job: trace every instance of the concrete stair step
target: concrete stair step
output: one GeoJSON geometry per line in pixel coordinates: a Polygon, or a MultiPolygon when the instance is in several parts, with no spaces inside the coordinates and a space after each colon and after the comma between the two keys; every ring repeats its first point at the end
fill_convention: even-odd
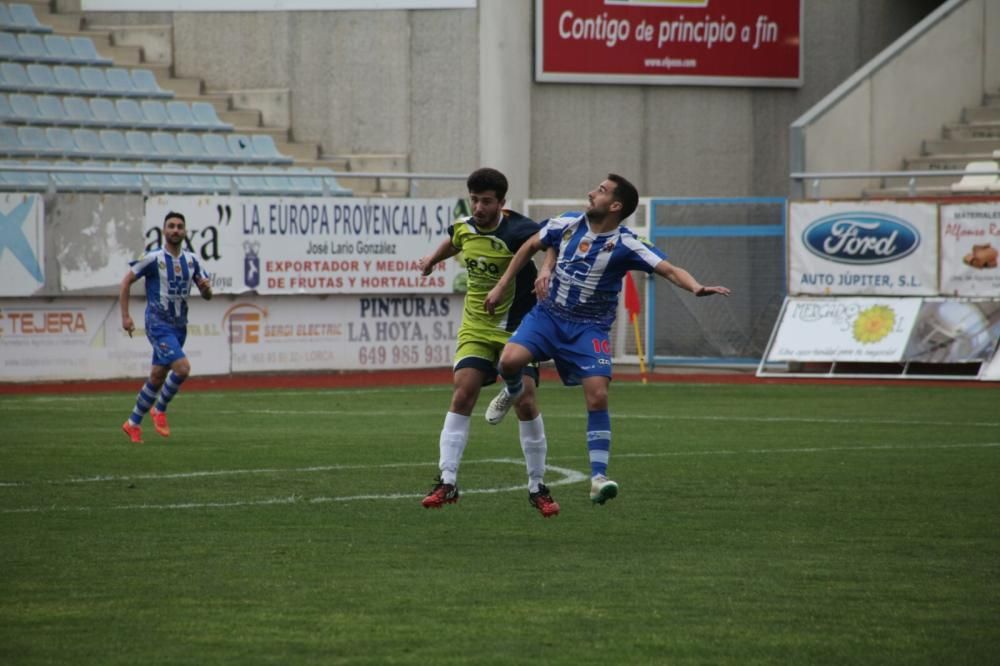
{"type": "Polygon", "coordinates": [[[285,128],[277,128],[262,126],[234,126],[234,133],[252,135],[270,135],[276,144],[280,142],[288,142],[288,130],[285,128]]]}
{"type": "Polygon", "coordinates": [[[964,109],[962,118],[964,122],[970,123],[985,122],[1000,122],[1000,105],[996,106],[986,106],[964,109]]]}
{"type": "Polygon", "coordinates": [[[138,67],[143,65],[143,61],[142,48],[135,46],[125,46],[101,45],[96,48],[101,55],[113,59],[115,66],[130,67],[138,67]]]}
{"type": "Polygon", "coordinates": [[[237,127],[256,127],[261,125],[261,115],[259,111],[229,109],[220,114],[220,119],[237,127]]]}
{"type": "Polygon", "coordinates": [[[314,158],[300,161],[296,166],[302,166],[308,168],[326,168],[339,173],[347,171],[347,161],[342,159],[320,157],[319,148],[317,143],[318,154],[314,158]]]}
{"type": "Polygon", "coordinates": [[[946,154],[914,157],[904,158],[903,168],[907,170],[963,170],[969,161],[993,160],[992,153],[986,153],[971,153],[959,155],[950,155],[946,154]]]}
{"type": "Polygon", "coordinates": [[[229,110],[230,101],[228,96],[208,94],[201,94],[199,95],[175,95],[176,100],[187,102],[189,104],[193,102],[206,102],[212,104],[219,115],[229,110]]]}
{"type": "Polygon", "coordinates": [[[994,150],[1000,148],[1000,137],[995,138],[967,139],[947,139],[925,140],[923,147],[923,155],[947,154],[990,153],[994,150]]]}
{"type": "Polygon", "coordinates": [[[275,139],[278,151],[294,159],[297,166],[313,166],[319,154],[319,144],[312,142],[296,142],[287,140],[287,129],[286,131],[285,138],[281,140],[275,139]]]}
{"type": "Polygon", "coordinates": [[[84,22],[88,30],[95,30],[108,33],[112,44],[121,47],[137,47],[141,49],[143,62],[170,66],[173,60],[172,43],[172,25],[143,25],[121,26],[91,25],[85,18],[84,22]]]}
{"type": "Polygon", "coordinates": [[[168,74],[165,75],[161,69],[152,69],[160,86],[166,90],[174,91],[175,96],[198,96],[202,93],[203,85],[202,79],[188,78],[174,78],[168,74]]]}
{"type": "MultiPolygon", "coordinates": [[[[977,122],[946,125],[944,131],[944,138],[949,139],[961,140],[970,139],[1000,139],[1000,121],[995,122],[977,122]]],[[[1000,112],[1000,106],[996,109],[1000,112]]]]}
{"type": "Polygon", "coordinates": [[[47,2],[44,9],[40,9],[40,4],[36,3],[31,3],[36,17],[42,24],[52,27],[55,32],[59,34],[74,33],[81,31],[82,21],[82,14],[76,13],[53,13],[48,9],[47,2]]]}
{"type": "Polygon", "coordinates": [[[323,156],[329,158],[346,160],[349,171],[362,172],[403,172],[407,171],[408,158],[407,154],[349,154],[347,155],[337,155],[323,156]]]}

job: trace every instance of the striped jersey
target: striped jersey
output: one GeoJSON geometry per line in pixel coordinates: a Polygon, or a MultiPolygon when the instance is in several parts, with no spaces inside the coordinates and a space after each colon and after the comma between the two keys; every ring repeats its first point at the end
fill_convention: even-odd
{"type": "Polygon", "coordinates": [[[503,210],[500,224],[492,231],[480,231],[471,217],[456,223],[448,228],[452,245],[462,252],[461,261],[467,273],[467,292],[464,301],[463,325],[498,331],[513,332],[525,314],[535,305],[534,284],[537,273],[534,263],[530,262],[521,270],[493,314],[486,312],[483,305],[486,296],[493,288],[522,244],[533,237],[540,230],[540,224],[514,211],[503,210]]]}
{"type": "Polygon", "coordinates": [[[550,281],[548,297],[539,305],[567,321],[591,322],[609,328],[616,316],[619,295],[625,273],[634,270],[652,273],[657,264],[667,256],[654,246],[638,237],[634,231],[623,225],[609,232],[598,234],[590,231],[585,213],[565,213],[558,217],[547,220],[539,233],[543,247],[557,249],[558,259],[550,281]]]}
{"type": "Polygon", "coordinates": [[[148,251],[138,260],[130,262],[130,270],[139,278],[145,278],[147,305],[145,313],[147,327],[152,323],[160,323],[176,326],[185,326],[187,322],[188,305],[187,298],[196,279],[208,277],[194,253],[182,251],[179,257],[175,257],[163,248],[148,251]]]}

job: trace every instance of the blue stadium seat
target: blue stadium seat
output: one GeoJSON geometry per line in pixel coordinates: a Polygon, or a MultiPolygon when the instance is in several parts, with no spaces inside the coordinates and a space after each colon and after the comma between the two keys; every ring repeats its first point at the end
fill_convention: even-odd
{"type": "Polygon", "coordinates": [[[135,164],[139,169],[152,170],[154,173],[147,173],[143,176],[149,184],[151,191],[162,192],[166,192],[170,189],[166,179],[162,174],[156,173],[160,166],[149,162],[142,162],[135,164]]]}
{"type": "Polygon", "coordinates": [[[10,13],[6,4],[7,3],[0,3],[0,30],[13,32],[18,30],[18,27],[10,13]]]}
{"type": "Polygon", "coordinates": [[[49,127],[45,129],[46,138],[51,149],[50,154],[60,157],[70,158],[79,156],[79,152],[73,136],[69,129],[60,127],[49,127]]]}
{"type": "Polygon", "coordinates": [[[141,94],[134,86],[133,82],[128,70],[124,68],[111,67],[105,70],[106,77],[113,94],[119,96],[137,96],[141,94]]]}
{"type": "MultiPolygon", "coordinates": [[[[78,172],[61,172],[53,171],[52,176],[58,190],[65,191],[83,192],[92,191],[92,187],[87,178],[86,174],[78,172]]],[[[52,166],[57,166],[76,167],[81,165],[69,161],[52,162],[52,166]]]]}
{"type": "Polygon", "coordinates": [[[15,34],[7,32],[0,32],[0,59],[7,61],[17,61],[31,60],[33,59],[23,54],[20,44],[15,34]]]}
{"type": "Polygon", "coordinates": [[[183,158],[175,137],[172,133],[158,131],[152,133],[151,137],[156,153],[161,160],[174,161],[179,160],[183,158]]]}
{"type": "Polygon", "coordinates": [[[108,129],[104,129],[99,131],[100,140],[103,147],[102,156],[114,159],[129,159],[134,157],[124,135],[118,130],[108,129]]]}
{"type": "Polygon", "coordinates": [[[216,134],[207,134],[202,137],[203,143],[211,159],[221,162],[231,162],[240,161],[240,158],[233,155],[226,140],[223,136],[216,134]]]}
{"type": "Polygon", "coordinates": [[[191,110],[196,120],[202,128],[215,131],[232,131],[233,127],[232,124],[223,122],[219,117],[213,104],[205,102],[193,102],[191,105],[191,110]]]}
{"type": "Polygon", "coordinates": [[[78,69],[79,77],[88,94],[95,96],[114,96],[119,94],[111,85],[106,78],[106,69],[90,66],[85,66],[78,69]]]}
{"type": "Polygon", "coordinates": [[[9,96],[9,105],[13,112],[13,118],[17,123],[32,124],[42,124],[43,120],[41,112],[39,111],[34,95],[14,93],[9,96]]]}
{"type": "Polygon", "coordinates": [[[317,167],[310,169],[313,173],[321,177],[321,187],[328,191],[331,196],[351,196],[351,190],[342,187],[336,179],[333,170],[326,167],[317,167]]]}
{"type": "MultiPolygon", "coordinates": [[[[121,191],[128,192],[142,192],[142,177],[136,172],[130,173],[117,173],[111,174],[112,179],[115,184],[121,191]]],[[[133,166],[131,163],[121,162],[113,162],[108,166],[123,168],[133,166]]]]}
{"type": "MultiPolygon", "coordinates": [[[[79,71],[76,67],[64,65],[57,65],[51,69],[51,75],[54,76],[55,88],[54,92],[65,94],[100,94],[90,90],[81,79],[79,71]]],[[[29,65],[28,69],[28,73],[32,80],[36,81],[35,67],[49,69],[44,65],[29,65]]],[[[38,76],[44,78],[44,70],[38,69],[38,76]]]]}
{"type": "Polygon", "coordinates": [[[300,195],[306,193],[297,188],[297,184],[293,182],[292,178],[288,175],[269,175],[264,177],[269,190],[277,194],[300,195]]]}
{"type": "Polygon", "coordinates": [[[270,164],[289,164],[293,163],[293,159],[280,153],[277,148],[272,136],[265,134],[259,134],[250,136],[252,142],[255,159],[266,162],[270,164]]]}
{"type": "Polygon", "coordinates": [[[70,125],[75,123],[70,118],[58,96],[50,95],[40,95],[35,97],[39,112],[43,122],[48,124],[57,125],[70,125]]]}
{"type": "MultiPolygon", "coordinates": [[[[43,59],[49,62],[71,64],[90,64],[88,61],[78,58],[71,47],[70,42],[67,38],[61,35],[47,35],[42,39],[37,38],[42,46],[43,52],[43,59]]],[[[22,42],[22,50],[28,51],[23,40],[22,42]]],[[[27,39],[28,35],[22,35],[20,39],[27,39]]]]}
{"type": "Polygon", "coordinates": [[[16,133],[15,149],[17,154],[36,156],[40,157],[53,155],[53,151],[42,128],[27,126],[17,128],[16,133]]]}
{"type": "Polygon", "coordinates": [[[136,100],[132,99],[119,99],[114,102],[121,125],[133,128],[147,127],[146,121],[141,108],[136,100]]]}
{"type": "Polygon", "coordinates": [[[145,119],[145,124],[151,127],[165,129],[169,127],[170,123],[164,103],[158,100],[143,100],[141,103],[142,112],[145,119]]]}
{"type": "Polygon", "coordinates": [[[118,127],[124,125],[119,117],[117,109],[114,103],[110,99],[106,98],[95,97],[90,99],[89,103],[94,117],[102,127],[118,127]]]}
{"type": "Polygon", "coordinates": [[[212,168],[205,165],[189,165],[187,168],[189,172],[189,177],[193,186],[197,188],[199,192],[207,194],[228,194],[230,190],[230,185],[228,179],[214,174],[212,168]]]}
{"type": "Polygon", "coordinates": [[[46,173],[23,170],[25,166],[34,166],[38,163],[30,162],[22,162],[11,160],[0,160],[0,182],[5,190],[24,191],[43,191],[47,189],[48,177],[46,173]]]}
{"type": "Polygon", "coordinates": [[[35,88],[28,76],[24,66],[18,63],[8,62],[2,62],[0,65],[0,89],[11,91],[17,91],[34,90],[35,88]]]}
{"type": "Polygon", "coordinates": [[[142,131],[128,131],[124,134],[129,145],[130,150],[135,159],[144,160],[150,160],[159,159],[149,134],[142,131]]]}
{"type": "Polygon", "coordinates": [[[89,126],[99,124],[87,100],[80,97],[68,96],[63,98],[63,105],[67,115],[72,124],[80,126],[89,126]]]}
{"type": "Polygon", "coordinates": [[[17,134],[17,130],[13,127],[0,125],[0,154],[7,155],[21,155],[20,143],[17,134]]]}
{"type": "Polygon", "coordinates": [[[176,129],[190,130],[199,129],[199,126],[192,113],[190,108],[185,102],[177,101],[168,101],[166,104],[167,113],[170,120],[171,128],[176,129]]]}
{"type": "MultiPolygon", "coordinates": [[[[40,35],[25,33],[21,33],[17,35],[20,53],[20,59],[36,62],[67,62],[61,59],[56,55],[49,53],[45,43],[40,35]]],[[[54,36],[52,35],[47,35],[46,39],[54,36]]]]}
{"type": "Polygon", "coordinates": [[[240,166],[236,169],[243,174],[236,177],[236,181],[240,194],[248,195],[267,195],[272,193],[269,189],[265,178],[259,175],[255,176],[249,174],[259,174],[260,169],[256,167],[246,166],[240,166]]]}
{"type": "Polygon", "coordinates": [[[314,174],[309,169],[302,167],[290,167],[288,171],[295,192],[312,196],[319,196],[323,194],[322,189],[322,179],[314,174]]]}
{"type": "Polygon", "coordinates": [[[69,39],[71,51],[78,62],[82,62],[99,65],[109,65],[113,64],[112,59],[101,56],[98,52],[92,39],[88,37],[74,36],[69,39]]]}
{"type": "Polygon", "coordinates": [[[78,150],[79,154],[91,157],[102,156],[104,148],[97,133],[93,130],[85,128],[73,129],[72,134],[78,150]]]}
{"type": "Polygon", "coordinates": [[[179,150],[185,161],[200,162],[209,161],[210,159],[199,135],[191,133],[179,133],[176,135],[179,150]]]}
{"type": "Polygon", "coordinates": [[[174,93],[162,89],[159,85],[152,71],[144,68],[137,68],[132,70],[131,75],[134,89],[144,97],[149,97],[172,98],[174,93]]]}
{"type": "Polygon", "coordinates": [[[254,161],[255,156],[253,144],[249,136],[240,134],[231,134],[226,137],[227,143],[232,154],[239,162],[249,162],[254,161]]]}
{"type": "Polygon", "coordinates": [[[41,23],[38,19],[30,5],[18,3],[11,3],[9,6],[9,17],[13,28],[22,31],[29,32],[48,33],[52,32],[52,28],[41,23]]]}
{"type": "MultiPolygon", "coordinates": [[[[86,178],[90,187],[99,192],[121,192],[125,190],[117,184],[112,174],[102,171],[96,170],[86,174],[86,178]]],[[[95,169],[102,169],[110,166],[107,162],[85,161],[82,165],[95,169]]]]}
{"type": "Polygon", "coordinates": [[[0,121],[5,122],[3,123],[19,122],[19,117],[15,112],[11,105],[8,97],[6,93],[0,93],[0,121]]]}

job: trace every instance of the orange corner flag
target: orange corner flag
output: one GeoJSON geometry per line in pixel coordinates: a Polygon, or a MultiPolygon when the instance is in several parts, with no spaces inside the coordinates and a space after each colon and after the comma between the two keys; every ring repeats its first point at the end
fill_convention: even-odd
{"type": "Polygon", "coordinates": [[[643,347],[641,341],[639,330],[638,317],[641,311],[641,302],[639,294],[630,272],[626,272],[625,277],[625,285],[624,306],[632,323],[640,366],[640,370],[643,384],[647,383],[645,360],[643,347]]]}

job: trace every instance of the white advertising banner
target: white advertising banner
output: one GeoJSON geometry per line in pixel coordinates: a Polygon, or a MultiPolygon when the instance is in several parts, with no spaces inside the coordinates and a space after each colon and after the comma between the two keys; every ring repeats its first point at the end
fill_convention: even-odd
{"type": "Polygon", "coordinates": [[[937,261],[938,257],[937,208],[935,204],[880,202],[794,202],[790,204],[788,233],[789,265],[788,289],[790,294],[827,295],[884,295],[899,296],[934,295],[938,293],[937,261]]]}
{"type": "Polygon", "coordinates": [[[1000,297],[1000,269],[998,259],[1000,252],[1000,201],[992,202],[945,205],[940,206],[941,292],[946,295],[973,297],[1000,297]]]}
{"type": "MultiPolygon", "coordinates": [[[[419,368],[451,366],[462,309],[462,295],[346,296],[218,297],[206,302],[194,296],[191,301],[187,340],[184,347],[196,376],[256,372],[419,368]]],[[[131,338],[122,330],[116,298],[70,298],[52,302],[40,299],[0,299],[0,381],[48,381],[100,379],[147,376],[152,355],[143,326],[144,300],[134,296],[129,305],[138,329],[131,338]]]]}
{"type": "Polygon", "coordinates": [[[0,194],[0,296],[26,296],[34,294],[44,286],[44,205],[42,196],[34,194],[12,194],[0,194]]]}
{"type": "Polygon", "coordinates": [[[421,276],[416,260],[432,252],[447,236],[447,228],[453,221],[458,199],[371,199],[357,198],[183,197],[152,197],[147,201],[144,234],[147,249],[160,246],[164,218],[169,211],[181,212],[187,220],[189,251],[196,252],[211,275],[214,292],[237,294],[253,290],[260,294],[401,293],[450,293],[463,284],[457,261],[440,262],[430,276],[421,276]]]}
{"type": "Polygon", "coordinates": [[[246,12],[253,11],[313,11],[358,10],[429,9],[476,8],[476,0],[81,0],[82,11],[235,11],[246,12]]]}
{"type": "Polygon", "coordinates": [[[788,298],[767,358],[768,362],[898,362],[902,360],[922,299],[906,298],[788,298]]]}

